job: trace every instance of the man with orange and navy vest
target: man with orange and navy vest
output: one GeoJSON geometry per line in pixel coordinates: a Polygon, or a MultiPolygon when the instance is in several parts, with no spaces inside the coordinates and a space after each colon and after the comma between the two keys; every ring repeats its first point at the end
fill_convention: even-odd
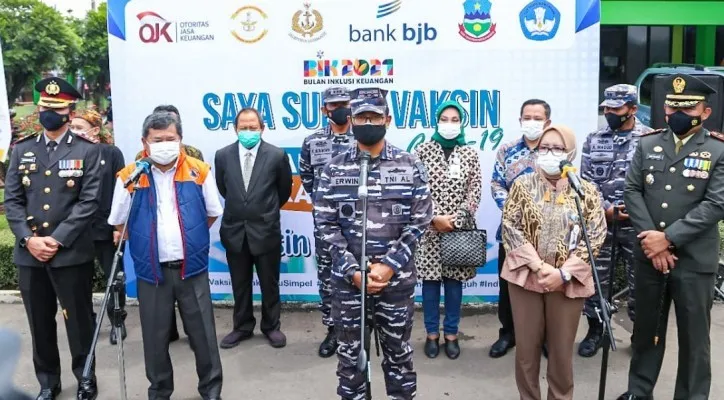
{"type": "Polygon", "coordinates": [[[223,212],[217,187],[208,164],[189,156],[181,149],[182,129],[179,120],[172,113],[161,112],[152,114],[145,119],[143,126],[144,157],[149,157],[151,165],[135,184],[124,187],[139,163],[147,159],[129,165],[119,172],[108,222],[121,232],[127,219],[127,250],[131,256],[137,277],[139,308],[147,378],[151,384],[148,390],[148,399],[169,399],[173,391],[173,373],[169,352],[169,341],[172,317],[175,312],[174,303],[178,302],[180,315],[188,332],[190,343],[195,355],[199,381],[198,390],[203,400],[220,399],[222,383],[222,367],[217,345],[214,315],[211,301],[208,272],[210,238],[209,228],[223,212]]]}

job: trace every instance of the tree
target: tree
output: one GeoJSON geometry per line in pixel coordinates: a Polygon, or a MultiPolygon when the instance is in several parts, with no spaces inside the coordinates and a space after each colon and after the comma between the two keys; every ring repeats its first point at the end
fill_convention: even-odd
{"type": "Polygon", "coordinates": [[[2,42],[3,55],[9,104],[13,104],[23,88],[28,84],[33,76],[56,67],[65,67],[65,56],[80,50],[80,39],[67,24],[63,16],[54,9],[37,0],[0,0],[0,38],[2,42]]]}
{"type": "Polygon", "coordinates": [[[100,107],[105,90],[106,85],[110,80],[108,48],[107,21],[107,3],[100,4],[96,10],[89,11],[83,23],[80,35],[82,39],[82,45],[79,57],[81,61],[83,75],[93,95],[95,104],[100,107]]]}

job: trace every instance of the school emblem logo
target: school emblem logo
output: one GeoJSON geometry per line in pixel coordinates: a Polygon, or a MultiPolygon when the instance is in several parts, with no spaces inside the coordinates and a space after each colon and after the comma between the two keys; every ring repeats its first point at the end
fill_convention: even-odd
{"type": "Polygon", "coordinates": [[[290,37],[296,40],[304,42],[315,42],[326,36],[326,32],[323,31],[324,27],[324,22],[323,17],[319,11],[311,8],[311,3],[307,2],[303,4],[304,8],[303,10],[298,10],[292,17],[291,26],[293,31],[289,33],[290,37]]]}
{"type": "Polygon", "coordinates": [[[496,32],[496,24],[492,23],[490,12],[492,4],[489,0],[467,0],[463,3],[465,13],[463,23],[459,25],[459,34],[468,41],[475,42],[482,42],[488,40],[494,36],[496,32]]]}
{"type": "Polygon", "coordinates": [[[556,34],[560,24],[560,13],[556,7],[550,2],[546,0],[534,0],[521,10],[519,17],[521,29],[523,34],[527,39],[537,41],[544,41],[552,39],[556,34]]]}

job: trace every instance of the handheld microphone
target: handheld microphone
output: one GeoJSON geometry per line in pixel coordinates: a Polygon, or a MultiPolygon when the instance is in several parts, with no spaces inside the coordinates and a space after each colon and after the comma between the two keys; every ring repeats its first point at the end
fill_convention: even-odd
{"type": "Polygon", "coordinates": [[[360,198],[366,198],[368,195],[367,179],[368,175],[368,167],[371,156],[368,151],[361,151],[360,154],[361,159],[360,166],[360,178],[358,192],[360,198]]]}
{"type": "Polygon", "coordinates": [[[137,182],[144,173],[148,173],[152,164],[152,160],[149,156],[140,160],[136,161],[136,168],[131,174],[128,179],[124,183],[124,187],[127,187],[133,183],[137,182]]]}
{"type": "Polygon", "coordinates": [[[560,162],[561,176],[563,178],[567,178],[569,182],[570,187],[577,193],[580,198],[584,197],[582,186],[580,179],[576,174],[576,168],[568,160],[564,160],[560,162]]]}

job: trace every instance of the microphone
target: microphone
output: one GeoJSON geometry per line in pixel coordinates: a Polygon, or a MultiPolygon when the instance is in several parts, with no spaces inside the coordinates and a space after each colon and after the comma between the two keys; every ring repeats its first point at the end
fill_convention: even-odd
{"type": "Polygon", "coordinates": [[[360,198],[367,198],[368,194],[367,180],[368,174],[368,167],[371,156],[368,151],[361,151],[360,154],[361,159],[360,166],[360,177],[358,192],[360,198]]]}
{"type": "Polygon", "coordinates": [[[582,186],[580,179],[576,174],[576,169],[569,160],[564,160],[560,162],[561,176],[563,178],[567,178],[572,189],[577,193],[579,197],[583,198],[584,196],[582,186]]]}
{"type": "Polygon", "coordinates": [[[124,183],[124,187],[128,187],[129,185],[138,181],[141,175],[148,172],[152,163],[152,160],[149,156],[140,160],[136,161],[136,168],[131,174],[128,179],[124,183]]]}

